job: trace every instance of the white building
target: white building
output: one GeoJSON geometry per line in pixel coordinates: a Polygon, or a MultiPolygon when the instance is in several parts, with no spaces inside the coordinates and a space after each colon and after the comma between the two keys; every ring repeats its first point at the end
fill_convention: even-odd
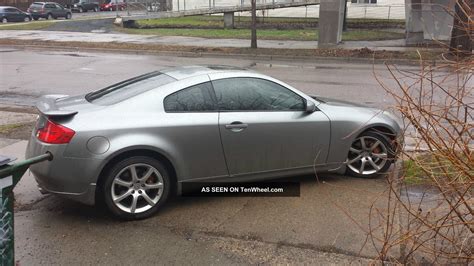
{"type": "MultiPolygon", "coordinates": [[[[350,0],[348,3],[348,18],[370,18],[393,19],[405,19],[405,0],[350,0]]],[[[235,6],[243,4],[248,5],[250,4],[250,0],[173,0],[173,8],[176,12],[179,6],[180,10],[187,9],[185,10],[207,8],[210,4],[217,7],[222,6],[235,6]]],[[[315,18],[319,17],[319,6],[313,5],[314,6],[288,8],[282,9],[269,10],[265,11],[265,16],[288,17],[310,17],[315,18]]],[[[257,0],[257,3],[286,2],[290,0],[257,0]]],[[[239,15],[245,16],[249,15],[247,11],[239,15]]],[[[258,11],[259,15],[262,15],[262,11],[258,11]]],[[[292,0],[298,2],[303,0],[292,0]]],[[[235,16],[239,16],[237,12],[235,16]]]]}
{"type": "MultiPolygon", "coordinates": [[[[391,19],[405,19],[405,0],[351,0],[348,4],[348,18],[368,18],[391,19]]],[[[303,7],[272,10],[268,11],[269,16],[286,17],[319,17],[319,6],[308,6],[307,8],[303,7]]]]}

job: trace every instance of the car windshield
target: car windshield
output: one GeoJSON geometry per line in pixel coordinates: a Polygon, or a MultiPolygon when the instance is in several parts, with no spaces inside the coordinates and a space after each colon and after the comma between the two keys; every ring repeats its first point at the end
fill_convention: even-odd
{"type": "Polygon", "coordinates": [[[167,75],[160,72],[152,72],[130,79],[126,80],[97,91],[90,93],[86,95],[86,100],[92,103],[102,105],[111,105],[122,101],[147,91],[153,89],[154,89],[177,80],[167,75]]]}

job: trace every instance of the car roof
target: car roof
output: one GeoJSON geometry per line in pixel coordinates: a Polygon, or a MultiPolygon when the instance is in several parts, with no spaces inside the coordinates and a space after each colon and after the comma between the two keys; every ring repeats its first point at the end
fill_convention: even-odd
{"type": "Polygon", "coordinates": [[[13,8],[18,9],[16,7],[10,6],[0,6],[0,9],[11,8],[13,8]]]}
{"type": "Polygon", "coordinates": [[[184,66],[176,67],[165,69],[160,72],[172,77],[178,80],[189,78],[195,76],[206,75],[214,73],[231,72],[249,72],[246,69],[237,67],[221,65],[194,65],[190,66],[184,66]]]}

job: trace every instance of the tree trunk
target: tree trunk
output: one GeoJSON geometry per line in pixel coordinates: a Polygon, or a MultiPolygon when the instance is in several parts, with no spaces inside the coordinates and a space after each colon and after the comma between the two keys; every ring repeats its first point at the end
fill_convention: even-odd
{"type": "Polygon", "coordinates": [[[257,48],[257,39],[256,26],[257,22],[256,15],[256,0],[251,0],[252,9],[251,12],[251,48],[257,48]]]}
{"type": "Polygon", "coordinates": [[[452,32],[451,36],[450,47],[450,51],[455,55],[462,57],[468,56],[472,55],[472,39],[469,20],[469,17],[472,17],[473,11],[473,5],[472,1],[468,0],[457,0],[455,6],[454,23],[452,32]]]}

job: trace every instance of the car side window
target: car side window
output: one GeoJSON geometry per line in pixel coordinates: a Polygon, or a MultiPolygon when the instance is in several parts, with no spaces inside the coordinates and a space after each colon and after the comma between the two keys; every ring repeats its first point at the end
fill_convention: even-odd
{"type": "Polygon", "coordinates": [[[212,82],[215,92],[218,104],[219,110],[230,111],[304,111],[305,102],[303,98],[287,88],[276,83],[268,80],[256,78],[228,78],[217,80],[212,82]]]}
{"type": "Polygon", "coordinates": [[[174,93],[167,96],[164,100],[164,108],[166,112],[208,112],[217,110],[215,102],[211,94],[212,92],[212,86],[210,82],[206,82],[186,88],[174,93]]]}

